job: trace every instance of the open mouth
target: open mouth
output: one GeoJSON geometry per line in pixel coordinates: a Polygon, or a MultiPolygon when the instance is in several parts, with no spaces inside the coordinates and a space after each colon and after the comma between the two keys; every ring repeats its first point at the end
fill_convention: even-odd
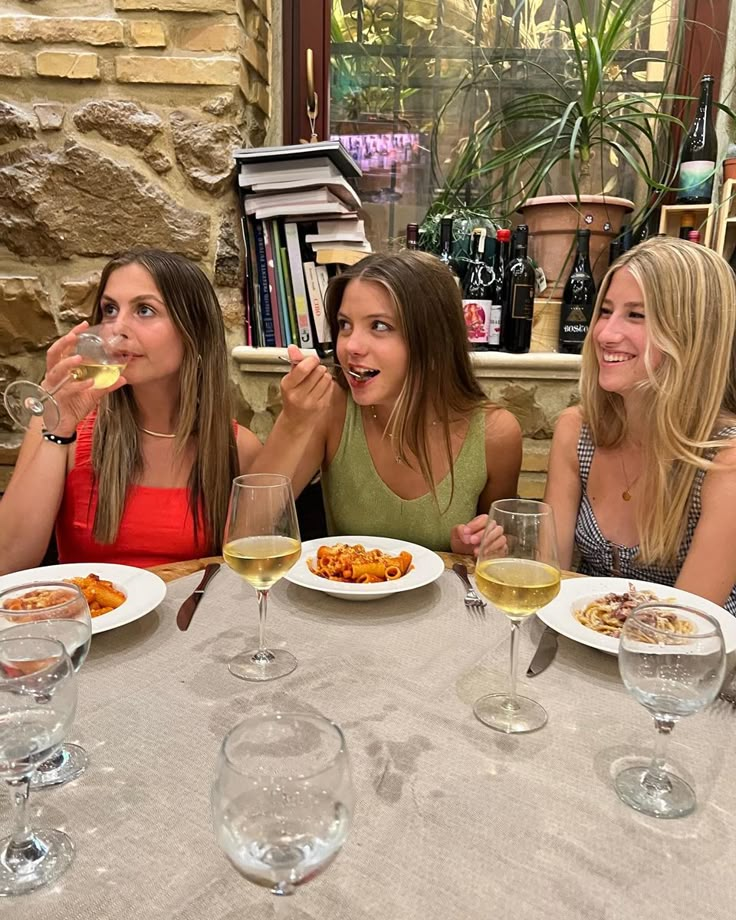
{"type": "Polygon", "coordinates": [[[366,381],[372,379],[380,373],[378,370],[354,365],[350,365],[346,371],[347,375],[357,381],[366,381]]]}
{"type": "Polygon", "coordinates": [[[603,362],[605,364],[616,364],[625,363],[633,359],[635,356],[623,353],[608,353],[604,352],[602,356],[603,362]]]}

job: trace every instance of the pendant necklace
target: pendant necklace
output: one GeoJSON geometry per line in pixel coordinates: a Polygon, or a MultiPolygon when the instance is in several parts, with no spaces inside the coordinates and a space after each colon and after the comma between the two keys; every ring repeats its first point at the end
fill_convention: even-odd
{"type": "MultiPolygon", "coordinates": [[[[404,464],[405,461],[399,456],[394,445],[394,435],[389,432],[388,436],[395,462],[398,464],[404,464]]],[[[380,426],[374,404],[368,408],[370,408],[371,415],[374,421],[380,426]]],[[[437,425],[437,420],[431,421],[431,426],[433,427],[437,425]]],[[[384,436],[387,433],[384,428],[384,436]]]]}
{"type": "Polygon", "coordinates": [[[629,482],[622,454],[620,458],[625,484],[625,488],[620,495],[625,502],[631,501],[632,497],[632,490],[638,481],[641,475],[641,472],[633,481],[629,482]]]}

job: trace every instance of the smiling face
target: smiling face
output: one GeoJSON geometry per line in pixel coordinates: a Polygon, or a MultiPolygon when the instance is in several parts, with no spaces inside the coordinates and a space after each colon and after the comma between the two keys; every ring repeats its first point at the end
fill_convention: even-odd
{"type": "Polygon", "coordinates": [[[397,311],[389,294],[381,284],[356,278],[346,285],[337,316],[338,336],[336,348],[337,356],[356,403],[360,405],[385,405],[392,408],[401,391],[407,374],[409,360],[408,349],[403,335],[399,330],[397,311]]]}
{"type": "Polygon", "coordinates": [[[592,333],[599,368],[598,381],[601,388],[607,391],[624,395],[630,392],[640,383],[648,378],[646,356],[648,351],[650,366],[655,369],[662,360],[661,352],[650,343],[642,292],[638,283],[626,268],[621,268],[613,274],[592,333]]]}
{"type": "Polygon", "coordinates": [[[134,385],[178,377],[184,353],[182,338],[171,318],[161,293],[151,273],[137,262],[118,267],[110,273],[100,300],[101,322],[112,327],[114,333],[122,335],[125,340],[123,358],[127,364],[123,374],[130,385],[134,385]]]}

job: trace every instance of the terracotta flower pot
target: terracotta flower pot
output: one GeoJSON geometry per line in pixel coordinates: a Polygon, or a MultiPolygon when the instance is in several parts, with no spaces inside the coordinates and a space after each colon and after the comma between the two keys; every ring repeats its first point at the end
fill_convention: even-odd
{"type": "Polygon", "coordinates": [[[730,179],[736,179],[736,157],[732,157],[724,159],[723,164],[723,180],[724,182],[730,179]]]}
{"type": "Polygon", "coordinates": [[[634,203],[623,198],[583,195],[578,199],[571,195],[536,197],[527,201],[520,209],[524,222],[529,226],[530,244],[530,255],[544,270],[548,285],[543,295],[545,299],[560,299],[571,268],[575,250],[575,230],[588,228],[591,232],[590,247],[590,260],[595,281],[598,286],[608,266],[609,243],[618,235],[628,213],[634,210],[634,203]]]}

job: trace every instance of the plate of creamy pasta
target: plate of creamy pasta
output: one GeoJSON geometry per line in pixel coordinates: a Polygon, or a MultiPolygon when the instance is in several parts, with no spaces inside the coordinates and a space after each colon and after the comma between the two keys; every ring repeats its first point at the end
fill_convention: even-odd
{"type": "MultiPolygon", "coordinates": [[[[613,655],[618,653],[620,631],[630,611],[644,603],[675,603],[689,606],[713,616],[721,625],[727,653],[736,649],[736,618],[714,603],[698,596],[673,587],[626,578],[602,577],[582,577],[562,580],[559,596],[537,613],[540,619],[563,636],[613,655]]],[[[687,635],[690,623],[671,612],[661,611],[654,626],[673,633],[687,635]]]]}
{"type": "Polygon", "coordinates": [[[344,599],[365,601],[419,588],[434,581],[444,572],[444,561],[435,553],[416,544],[388,538],[365,536],[337,536],[303,542],[301,558],[284,577],[288,582],[344,599]]]}

